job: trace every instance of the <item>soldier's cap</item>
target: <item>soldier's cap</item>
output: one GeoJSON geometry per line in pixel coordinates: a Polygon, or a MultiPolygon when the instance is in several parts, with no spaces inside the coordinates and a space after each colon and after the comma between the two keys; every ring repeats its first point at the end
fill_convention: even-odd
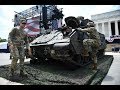
{"type": "Polygon", "coordinates": [[[20,23],[22,23],[26,24],[27,23],[26,19],[20,19],[20,23]]]}

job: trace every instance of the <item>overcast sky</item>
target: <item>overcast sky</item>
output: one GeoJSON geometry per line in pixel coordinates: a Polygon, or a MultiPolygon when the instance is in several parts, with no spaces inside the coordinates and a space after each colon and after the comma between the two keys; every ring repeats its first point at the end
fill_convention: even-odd
{"type": "MultiPolygon", "coordinates": [[[[99,14],[102,13],[111,11],[120,9],[120,5],[58,5],[58,8],[63,8],[63,12],[64,16],[63,20],[65,17],[70,16],[76,16],[74,17],[81,16],[85,16],[83,17],[91,19],[91,15],[99,14]]],[[[0,5],[0,36],[2,39],[6,39],[8,38],[8,34],[13,27],[14,23],[13,24],[12,20],[14,17],[14,13],[15,15],[14,11],[19,12],[20,12],[33,6],[36,6],[34,5],[0,5]]]]}

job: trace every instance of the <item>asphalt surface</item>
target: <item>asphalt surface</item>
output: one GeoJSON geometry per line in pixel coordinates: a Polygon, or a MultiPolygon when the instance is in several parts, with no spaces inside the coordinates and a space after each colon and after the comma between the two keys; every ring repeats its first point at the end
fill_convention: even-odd
{"type": "MultiPolygon", "coordinates": [[[[107,52],[104,54],[109,55],[113,55],[114,57],[113,63],[112,64],[108,72],[108,73],[102,82],[101,86],[102,85],[120,85],[120,78],[119,80],[120,76],[120,67],[119,69],[120,61],[120,53],[117,53],[107,52]]],[[[0,53],[0,66],[7,65],[11,63],[11,59],[10,61],[9,56],[11,54],[8,53],[0,53]]],[[[5,79],[1,77],[0,78],[0,85],[22,85],[24,84],[8,81],[10,80],[5,79]]],[[[28,59],[24,61],[29,61],[29,59],[28,59]]]]}

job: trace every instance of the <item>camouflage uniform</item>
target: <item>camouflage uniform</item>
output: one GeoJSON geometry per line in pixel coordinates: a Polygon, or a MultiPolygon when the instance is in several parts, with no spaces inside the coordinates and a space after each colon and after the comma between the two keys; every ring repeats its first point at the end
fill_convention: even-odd
{"type": "Polygon", "coordinates": [[[91,52],[91,56],[95,67],[94,68],[98,67],[96,66],[97,62],[97,56],[96,55],[98,51],[100,44],[101,44],[99,32],[97,32],[97,30],[93,27],[89,27],[85,29],[80,29],[81,31],[89,33],[88,34],[90,39],[85,39],[83,40],[84,52],[85,56],[86,56],[90,55],[88,54],[89,50],[89,47],[91,47],[92,51],[91,52]]]}
{"type": "Polygon", "coordinates": [[[8,40],[8,44],[11,45],[12,43],[13,47],[14,48],[10,49],[10,53],[12,53],[10,55],[12,56],[12,60],[10,70],[11,68],[11,72],[14,72],[16,68],[16,65],[19,58],[20,60],[20,71],[23,71],[24,69],[24,56],[25,58],[24,44],[26,44],[26,47],[29,48],[29,43],[27,35],[24,30],[18,29],[20,28],[14,27],[16,28],[13,28],[11,32],[9,34],[8,40]]]}
{"type": "MultiPolygon", "coordinates": [[[[10,37],[8,35],[8,47],[10,44],[11,40],[10,42],[10,37]]],[[[10,54],[10,59],[12,59],[12,53],[11,53],[10,54]]],[[[9,47],[9,51],[12,52],[11,51],[10,47],[9,47]]]]}

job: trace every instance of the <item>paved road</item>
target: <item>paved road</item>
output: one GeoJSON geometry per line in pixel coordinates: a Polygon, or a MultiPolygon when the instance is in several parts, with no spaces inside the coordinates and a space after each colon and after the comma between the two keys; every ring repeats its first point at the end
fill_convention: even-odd
{"type": "MultiPolygon", "coordinates": [[[[11,64],[11,60],[9,59],[10,55],[10,53],[0,53],[0,66],[5,65],[11,64]]],[[[30,60],[31,59],[26,59],[25,62],[30,60]]],[[[18,62],[19,64],[19,61],[18,62]]]]}
{"type": "MultiPolygon", "coordinates": [[[[0,66],[5,65],[11,64],[11,60],[9,59],[10,53],[0,53],[0,66]]],[[[0,78],[0,85],[22,85],[24,84],[8,81],[10,80],[5,79],[1,77],[0,78]]],[[[28,59],[26,59],[25,62],[30,60],[28,59]]]]}
{"type": "MultiPolygon", "coordinates": [[[[109,55],[113,55],[114,57],[113,63],[112,64],[108,72],[108,73],[104,79],[101,85],[120,85],[120,53],[117,53],[107,52],[104,54],[109,55]]],[[[10,61],[9,56],[11,54],[7,53],[0,53],[0,66],[3,65],[7,65],[11,63],[11,59],[10,61]]],[[[12,82],[1,77],[0,78],[0,85],[22,85],[24,84],[16,83],[17,82],[12,82]]],[[[27,59],[24,61],[29,61],[29,59],[27,59]]]]}
{"type": "Polygon", "coordinates": [[[110,55],[114,55],[114,59],[112,64],[108,72],[108,73],[102,82],[101,85],[120,85],[120,53],[116,53],[108,52],[105,54],[110,55]]]}
{"type": "Polygon", "coordinates": [[[10,53],[0,53],[0,65],[6,65],[11,63],[11,60],[9,58],[10,53]]]}

